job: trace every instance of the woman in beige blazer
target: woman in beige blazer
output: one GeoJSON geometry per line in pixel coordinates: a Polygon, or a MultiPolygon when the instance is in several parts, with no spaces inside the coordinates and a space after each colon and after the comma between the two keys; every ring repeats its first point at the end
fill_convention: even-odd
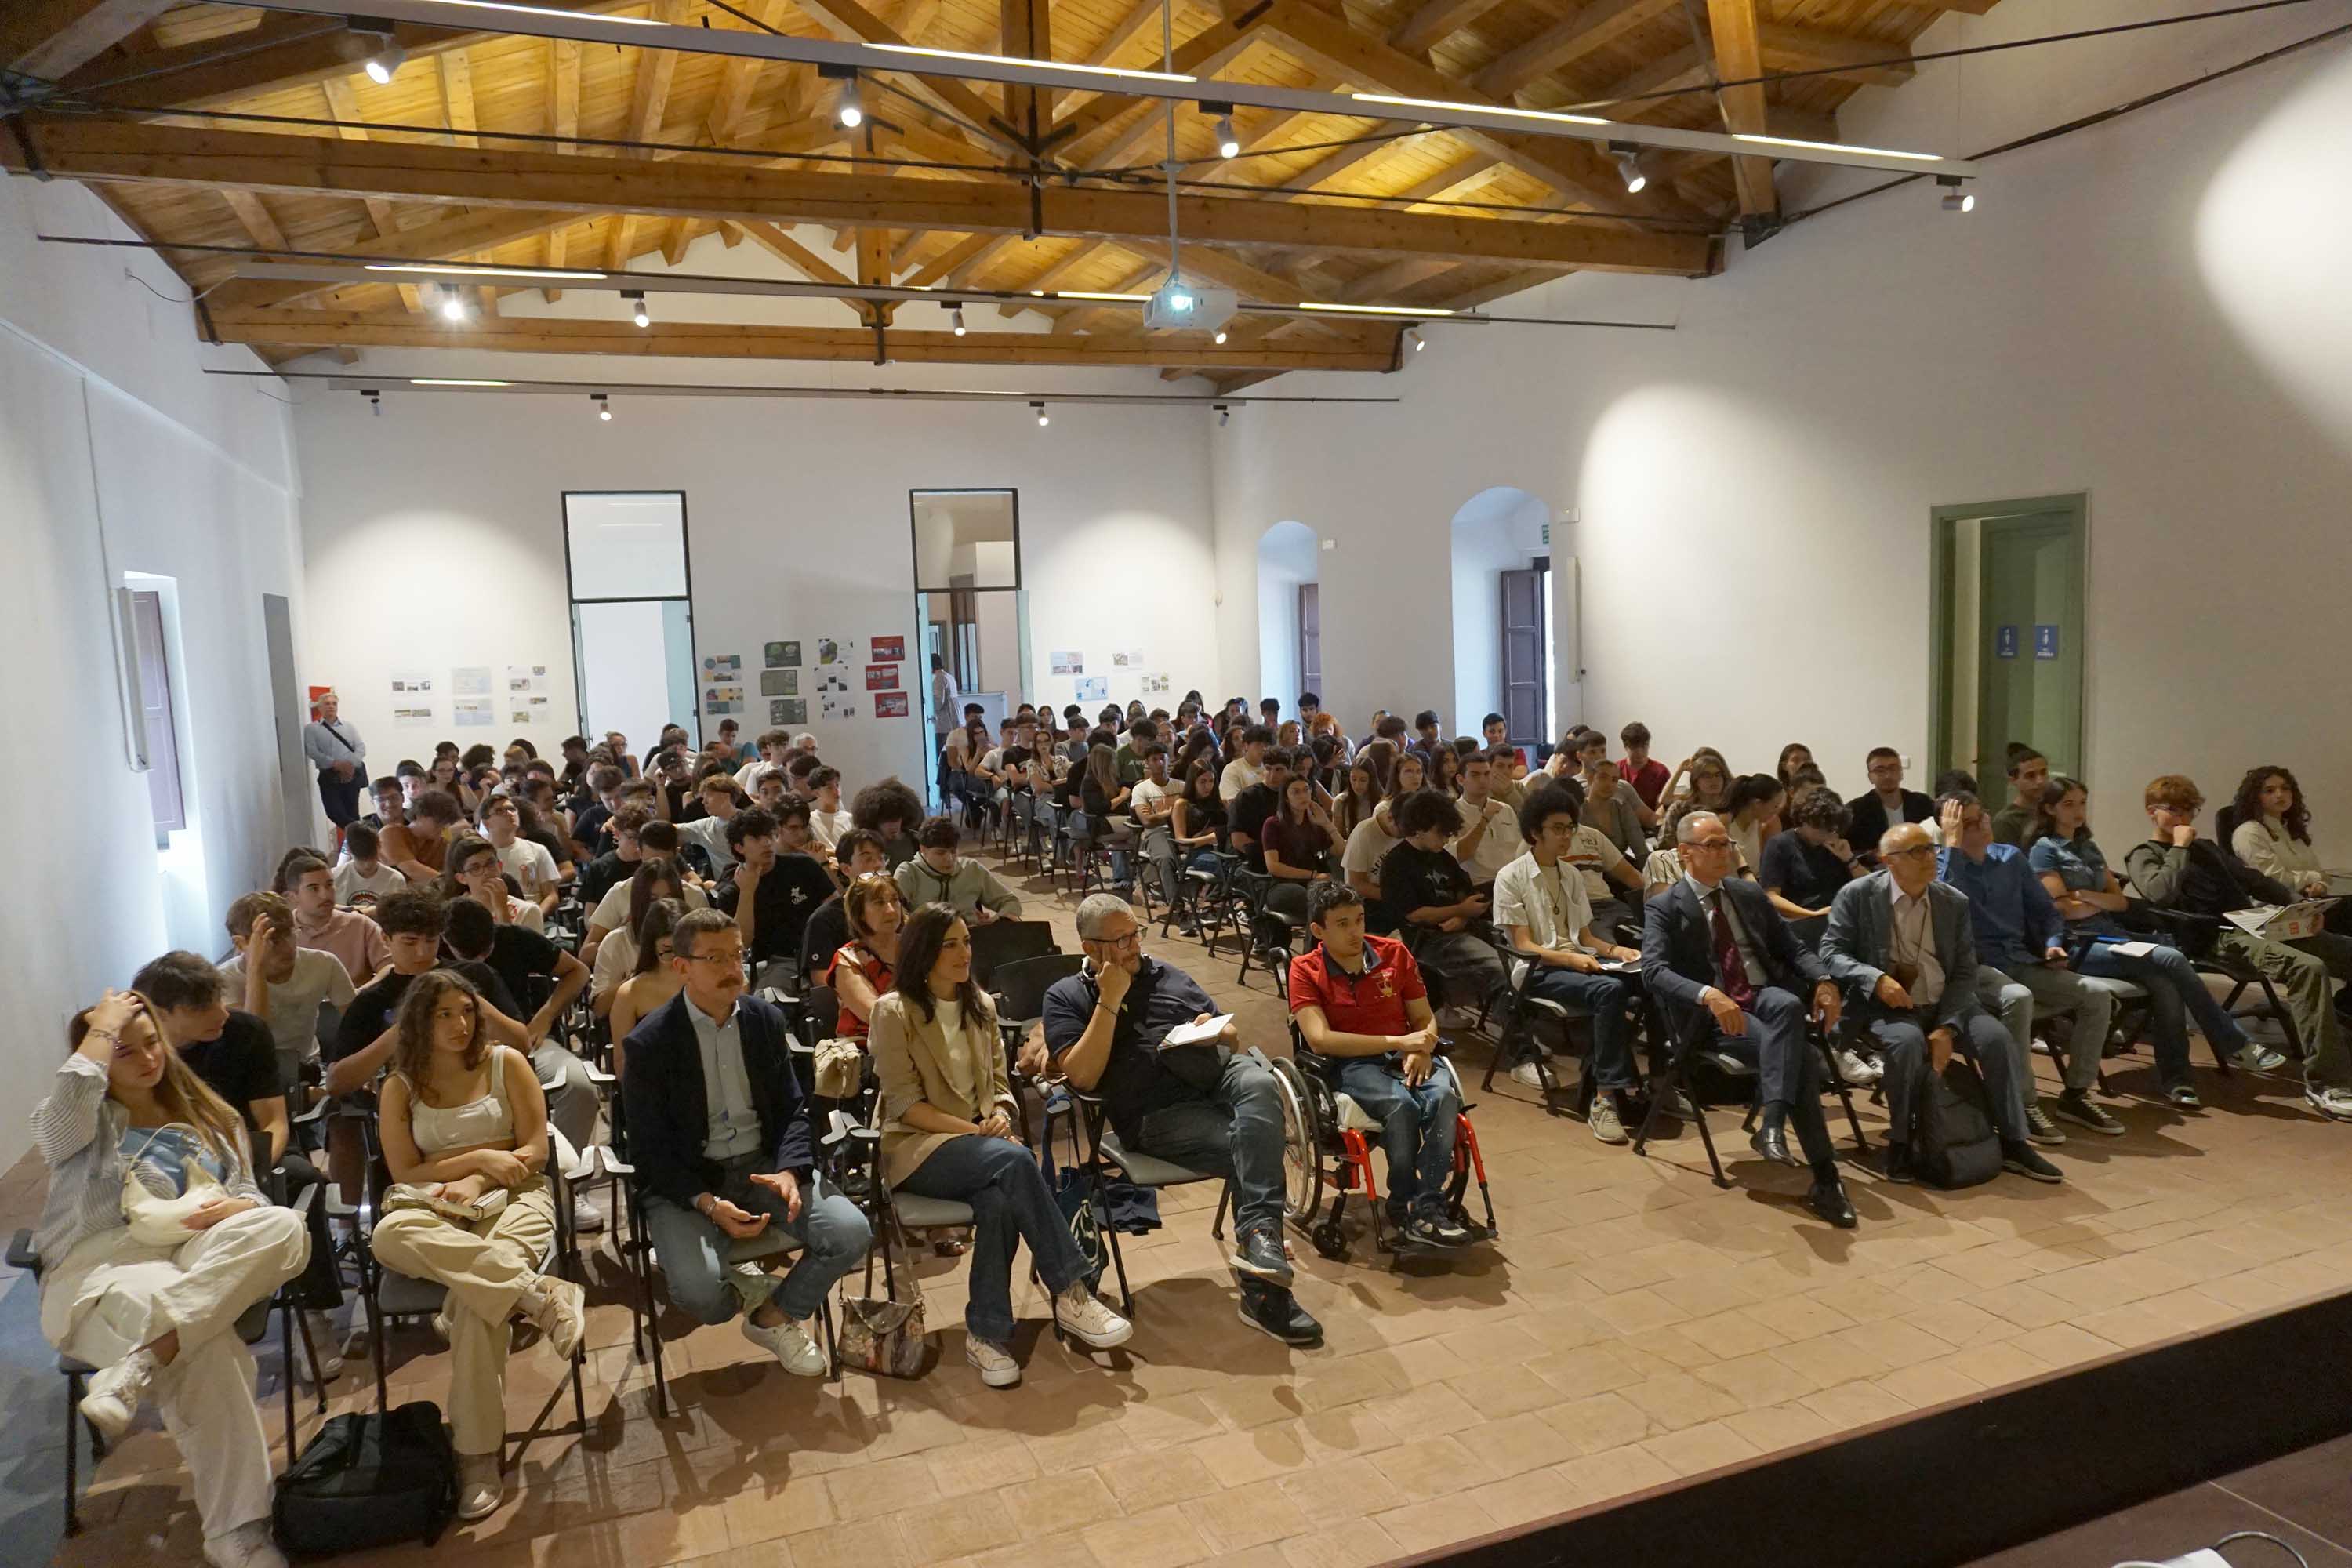
{"type": "Polygon", "coordinates": [[[1091,1294],[1082,1257],[1034,1157],[1013,1134],[1013,1100],[992,1005],[971,979],[971,949],[967,923],[946,905],[932,904],[912,913],[900,933],[894,988],[876,1004],[868,1042],[882,1085],[882,1159],[885,1179],[894,1189],[971,1205],[976,1223],[966,1321],[968,1360],[989,1387],[1011,1387],[1022,1373],[1009,1348],[1014,1327],[1010,1290],[1013,1261],[1019,1242],[1026,1240],[1053,1297],[1055,1321],[1065,1332],[1096,1349],[1125,1343],[1132,1327],[1091,1294]]]}

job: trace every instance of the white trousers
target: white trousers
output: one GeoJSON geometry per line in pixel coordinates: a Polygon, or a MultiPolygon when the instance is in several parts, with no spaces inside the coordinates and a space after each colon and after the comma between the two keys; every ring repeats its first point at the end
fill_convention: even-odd
{"type": "Polygon", "coordinates": [[[195,1502],[207,1540],[270,1515],[273,1491],[270,1451],[255,1398],[257,1368],[233,1326],[245,1310],[303,1271],[309,1258],[309,1236],[300,1216],[287,1208],[258,1207],[229,1217],[173,1250],[140,1245],[126,1228],[89,1238],[74,1248],[45,1284],[45,1304],[53,1290],[68,1291],[69,1326],[54,1342],[59,1350],[99,1368],[110,1366],[172,1331],[178,1333],[178,1352],[152,1384],[152,1398],[190,1472],[195,1502]]]}

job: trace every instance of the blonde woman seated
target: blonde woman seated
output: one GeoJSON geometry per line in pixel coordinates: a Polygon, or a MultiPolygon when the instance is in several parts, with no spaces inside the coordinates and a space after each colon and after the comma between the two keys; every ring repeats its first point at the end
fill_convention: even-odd
{"type": "Polygon", "coordinates": [[[640,1020],[677,995],[683,987],[683,977],[673,968],[671,932],[686,911],[683,903],[675,898],[656,899],[646,910],[636,935],[635,969],[614,991],[609,1030],[613,1043],[613,1072],[616,1077],[625,1069],[626,1037],[640,1020]]]}
{"type": "Polygon", "coordinates": [[[36,1142],[51,1179],[35,1240],[44,1263],[39,1304],[41,1332],[56,1349],[99,1369],[89,1379],[79,1412],[110,1444],[152,1397],[187,1464],[205,1536],[205,1558],[218,1568],[284,1568],[268,1530],[273,1494],[270,1454],[255,1401],[255,1365],[233,1327],[243,1312],[303,1270],[310,1254],[306,1226],[293,1211],[268,1206],[251,1177],[243,1121],[172,1050],[143,996],[114,991],[70,1022],[70,1054],[32,1118],[36,1142]]]}
{"type": "Polygon", "coordinates": [[[499,1456],[505,1431],[503,1378],[511,1319],[519,1312],[541,1330],[560,1358],[570,1359],[585,1326],[582,1287],[538,1270],[555,1232],[554,1194],[544,1173],[548,1124],[542,1091],[527,1056],[485,1038],[482,1001],[469,981],[448,970],[434,970],[411,984],[397,1013],[392,1067],[381,1092],[380,1130],[386,1163],[397,1187],[387,1195],[371,1243],[379,1261],[400,1274],[444,1285],[449,1297],[444,1314],[453,1357],[447,1407],[459,1467],[458,1518],[479,1519],[496,1509],[503,1494],[499,1456]]]}
{"type": "Polygon", "coordinates": [[[914,1194],[969,1204],[976,1216],[967,1310],[967,1358],[988,1387],[1017,1385],[1023,1370],[1009,1350],[1015,1326],[1009,1288],[1016,1248],[1025,1239],[1052,1297],[1055,1319],[1063,1331],[1094,1349],[1124,1344],[1132,1326],[1094,1296],[1085,1282],[1085,1264],[1033,1154],[1013,1136],[1013,1099],[992,1005],[971,979],[971,935],[964,921],[943,904],[916,910],[900,934],[895,987],[875,1005],[869,1043],[882,1083],[882,1167],[888,1185],[914,1194]]]}
{"type": "Polygon", "coordinates": [[[870,873],[856,878],[844,896],[844,914],[851,937],[828,958],[821,976],[833,990],[840,1005],[835,1034],[844,1038],[866,1040],[878,1001],[891,989],[901,942],[904,908],[898,887],[887,875],[870,873]]]}

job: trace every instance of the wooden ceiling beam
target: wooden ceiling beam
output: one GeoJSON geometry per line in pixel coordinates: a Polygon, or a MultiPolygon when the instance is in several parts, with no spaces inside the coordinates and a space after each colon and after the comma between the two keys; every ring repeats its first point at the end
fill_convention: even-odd
{"type": "MultiPolygon", "coordinates": [[[[877,339],[871,328],[835,329],[695,322],[662,322],[639,330],[625,320],[486,317],[457,328],[352,311],[219,311],[211,316],[219,342],[303,348],[439,348],[618,356],[872,362],[877,339]]],[[[1206,369],[1312,369],[1383,373],[1394,367],[1396,331],[1382,324],[1358,325],[1345,342],[1273,346],[1231,342],[1220,348],[1202,333],[1098,334],[1076,342],[1038,332],[971,332],[960,338],[946,331],[892,331],[884,339],[890,363],[1088,366],[1189,366],[1206,369]]]]}
{"type": "MultiPolygon", "coordinates": [[[[714,95],[709,117],[709,130],[714,144],[730,144],[742,129],[766,62],[755,58],[730,58],[722,65],[719,88],[714,95]]],[[[762,23],[773,26],[782,11],[783,0],[745,0],[740,8],[762,23]]]]}
{"type": "MultiPolygon", "coordinates": [[[[339,122],[339,134],[347,141],[369,140],[349,77],[328,78],[320,84],[330,117],[339,122]]],[[[372,197],[364,203],[378,237],[390,237],[399,233],[400,226],[396,211],[390,202],[372,197]]],[[[415,284],[399,286],[400,296],[407,309],[415,312],[422,309],[421,296],[415,284]]],[[[561,266],[561,261],[551,261],[550,266],[561,266]]]]}
{"type": "MultiPolygon", "coordinates": [[[[1049,0],[1000,0],[1000,54],[1029,59],[1053,59],[1049,0]]],[[[1054,125],[1057,96],[1055,89],[1011,81],[1003,85],[1004,121],[1029,147],[1038,146],[1054,125]]]]}
{"type": "MultiPolygon", "coordinates": [[[[679,56],[675,50],[638,49],[634,79],[627,136],[636,142],[660,141],[679,56]]],[[[620,209],[609,237],[607,270],[624,270],[635,255],[636,214],[620,209]]],[[[683,22],[687,9],[686,0],[656,0],[652,14],[656,20],[675,25],[683,22]]],[[[642,148],[618,150],[623,156],[642,161],[653,155],[642,148]]]]}
{"type": "Polygon", "coordinates": [[[856,280],[773,224],[729,222],[721,226],[749,240],[798,270],[808,281],[854,288],[856,280]]]}
{"type": "MultiPolygon", "coordinates": [[[[45,165],[55,174],[94,182],[146,181],[268,191],[637,215],[1024,234],[1033,232],[1119,239],[1164,234],[1170,218],[1164,198],[1147,190],[1051,188],[1034,194],[1014,182],[875,177],[675,161],[657,163],[559,153],[493,152],[40,116],[23,122],[45,165]]],[[[1351,251],[1371,254],[1423,253],[1507,262],[1699,276],[1712,270],[1711,244],[1702,234],[1642,232],[1620,226],[1412,214],[1318,203],[1185,195],[1177,202],[1180,229],[1193,244],[1351,251]]],[[[0,143],[0,167],[23,171],[24,153],[13,141],[0,143]]]]}
{"type": "MultiPolygon", "coordinates": [[[[1181,106],[1164,100],[1138,100],[1106,92],[1062,118],[1055,130],[1059,137],[1053,155],[1066,167],[1099,165],[1136,144],[1146,132],[1160,128],[1168,112],[1181,106]],[[1094,147],[1085,146],[1088,140],[1138,109],[1138,118],[1122,132],[1094,147]]],[[[1255,39],[1257,22],[1223,16],[1177,46],[1171,54],[1176,73],[1209,78],[1238,58],[1255,39]]]]}
{"type": "Polygon", "coordinates": [[[11,0],[0,8],[0,68],[44,79],[59,79],[98,57],[171,8],[177,0],[11,0]]]}
{"type": "MultiPolygon", "coordinates": [[[[1706,0],[1717,80],[1743,81],[1761,75],[1756,0],[1706,0]]],[[[1743,216],[1765,220],[1776,216],[1779,209],[1769,158],[1739,157],[1733,161],[1743,216]]],[[[1727,130],[1736,133],[1767,134],[1767,103],[1763,86],[1752,84],[1717,89],[1717,94],[1727,130]]]]}
{"type": "MultiPolygon", "coordinates": [[[[546,92],[549,105],[549,133],[570,140],[578,137],[582,45],[576,40],[550,40],[546,92]]],[[[569,227],[556,227],[547,235],[546,263],[550,268],[564,268],[568,258],[569,227]]],[[[542,292],[551,304],[560,299],[562,290],[551,288],[542,292]]]]}
{"type": "Polygon", "coordinates": [[[1871,85],[1899,85],[1916,75],[1916,66],[1909,60],[1905,46],[1809,28],[1761,22],[1755,30],[1762,68],[1777,71],[1825,70],[1839,79],[1871,85]]]}
{"type": "MultiPolygon", "coordinates": [[[[799,9],[839,38],[871,44],[906,45],[910,41],[856,0],[793,0],[799,9]]],[[[1002,133],[1001,110],[968,84],[951,78],[915,77],[910,89],[938,105],[952,118],[959,118],[976,127],[996,126],[1002,133]]]]}
{"type": "Polygon", "coordinates": [[[1505,53],[1479,72],[1472,82],[1478,93],[1500,102],[1507,102],[1521,89],[1618,41],[1628,33],[1672,9],[1678,0],[1593,0],[1520,46],[1505,53]]]}
{"type": "Polygon", "coordinates": [[[445,121],[453,132],[454,144],[464,147],[478,147],[478,139],[473,134],[478,129],[470,59],[464,50],[449,50],[437,57],[438,75],[444,95],[445,121]]]}
{"type": "MultiPolygon", "coordinates": [[[[352,241],[337,247],[342,254],[362,259],[454,259],[487,251],[498,246],[581,222],[581,214],[565,211],[506,209],[460,214],[404,230],[395,236],[352,241]]],[[[333,290],[338,286],[326,283],[248,281],[225,282],[211,298],[226,308],[258,308],[289,303],[333,290]]],[[[183,276],[215,283],[228,275],[238,262],[234,258],[209,258],[182,268],[183,276]]]]}
{"type": "Polygon", "coordinates": [[[260,196],[249,191],[225,189],[219,193],[256,246],[281,253],[290,248],[284,234],[268,212],[260,196]]]}
{"type": "Polygon", "coordinates": [[[906,280],[907,287],[921,288],[951,277],[961,268],[989,258],[1009,242],[1008,237],[986,234],[969,235],[931,261],[917,268],[906,280]]]}
{"type": "Polygon", "coordinates": [[[1431,47],[1465,26],[1492,8],[1500,0],[1425,0],[1391,31],[1388,40],[1391,47],[1409,53],[1425,54],[1431,47]]]}

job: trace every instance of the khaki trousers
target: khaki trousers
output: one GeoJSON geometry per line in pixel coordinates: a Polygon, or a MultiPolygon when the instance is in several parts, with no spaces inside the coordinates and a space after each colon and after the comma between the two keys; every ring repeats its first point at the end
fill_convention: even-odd
{"type": "Polygon", "coordinates": [[[536,1279],[556,1230],[553,1191],[544,1175],[512,1192],[505,1207],[488,1220],[470,1228],[424,1209],[404,1209],[386,1215],[375,1226],[371,1245],[378,1260],[397,1273],[446,1287],[452,1369],[447,1405],[455,1449],[463,1456],[498,1453],[506,1431],[503,1372],[510,1340],[509,1322],[524,1288],[536,1279]]]}

